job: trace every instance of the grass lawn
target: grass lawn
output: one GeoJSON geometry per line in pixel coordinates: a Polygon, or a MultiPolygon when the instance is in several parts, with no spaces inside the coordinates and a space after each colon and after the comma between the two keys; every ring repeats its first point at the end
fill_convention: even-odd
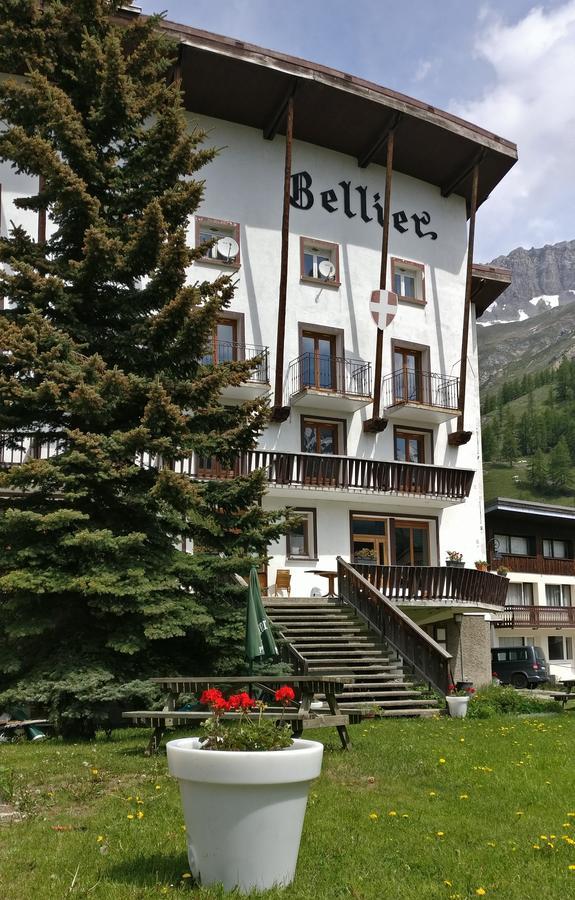
{"type": "MultiPolygon", "coordinates": [[[[295,884],[291,888],[257,896],[295,898],[388,898],[392,900],[460,900],[482,896],[513,900],[560,900],[575,895],[575,777],[574,772],[575,714],[569,710],[560,715],[464,720],[441,718],[368,722],[352,728],[353,751],[341,752],[338,739],[324,729],[315,735],[326,743],[322,777],[312,786],[295,884]]],[[[146,730],[129,730],[90,743],[66,744],[56,740],[41,744],[0,745],[0,766],[15,770],[15,792],[28,816],[22,823],[0,826],[0,896],[16,900],[74,897],[120,900],[166,896],[223,897],[223,891],[195,888],[187,874],[184,828],[176,785],[167,774],[165,754],[149,759],[141,755],[148,736],[146,730]]]]}
{"type": "MultiPolygon", "coordinates": [[[[571,470],[568,484],[563,491],[549,491],[544,493],[536,490],[531,487],[528,480],[530,460],[523,459],[523,461],[516,461],[512,467],[507,463],[485,463],[483,474],[485,499],[489,500],[498,497],[505,497],[561,505],[571,507],[575,506],[575,493],[572,485],[575,485],[575,466],[571,470]]],[[[550,455],[546,455],[545,459],[548,465],[550,455]]]]}

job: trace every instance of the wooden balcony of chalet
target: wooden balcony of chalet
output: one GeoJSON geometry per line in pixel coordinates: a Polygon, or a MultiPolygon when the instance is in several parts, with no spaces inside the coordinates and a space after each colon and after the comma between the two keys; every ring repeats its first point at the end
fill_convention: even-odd
{"type": "Polygon", "coordinates": [[[549,558],[542,555],[531,556],[490,553],[490,562],[493,567],[504,566],[512,572],[519,572],[529,574],[568,576],[575,576],[575,560],[568,558],[549,558]]]}
{"type": "Polygon", "coordinates": [[[495,607],[499,609],[505,605],[509,583],[507,578],[491,573],[468,568],[425,566],[384,566],[354,563],[354,567],[366,580],[391,601],[400,606],[461,606],[495,607]]]}
{"type": "MultiPolygon", "coordinates": [[[[145,452],[138,455],[137,463],[144,468],[168,466],[176,471],[198,479],[225,479],[249,474],[259,469],[265,469],[269,485],[281,489],[297,488],[321,491],[385,494],[415,499],[442,506],[463,502],[469,495],[474,476],[474,471],[439,466],[341,456],[254,450],[241,454],[232,465],[226,466],[211,458],[203,459],[195,455],[168,463],[145,452]]],[[[7,467],[24,463],[33,458],[50,458],[64,451],[65,445],[60,435],[21,434],[0,434],[0,466],[7,467]]]]}
{"type": "Polygon", "coordinates": [[[524,627],[533,628],[552,628],[575,627],[575,607],[556,607],[540,605],[536,606],[516,606],[508,605],[504,610],[500,618],[494,622],[495,627],[504,628],[524,627]]]}

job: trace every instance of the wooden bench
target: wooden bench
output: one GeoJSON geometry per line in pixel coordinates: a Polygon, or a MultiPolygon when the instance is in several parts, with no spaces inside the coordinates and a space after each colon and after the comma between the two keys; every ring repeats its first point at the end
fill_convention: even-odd
{"type": "MultiPolygon", "coordinates": [[[[227,686],[235,690],[245,687],[256,688],[273,695],[276,688],[282,685],[290,685],[294,690],[297,700],[288,708],[268,707],[264,712],[264,717],[273,719],[280,725],[282,721],[291,723],[293,736],[301,735],[303,731],[311,728],[336,727],[344,750],[351,746],[347,725],[361,720],[361,713],[342,713],[337,705],[336,693],[342,693],[345,685],[355,680],[353,676],[342,678],[338,676],[306,675],[290,676],[204,676],[180,678],[157,678],[151,679],[168,693],[163,710],[136,710],[123,713],[123,717],[137,724],[145,724],[154,728],[146,751],[148,755],[158,750],[166,728],[206,720],[210,714],[208,710],[190,711],[176,709],[180,694],[199,695],[205,688],[227,686]],[[312,700],[318,694],[324,695],[329,712],[311,709],[312,700]]],[[[241,714],[229,712],[223,715],[224,719],[232,720],[241,718],[241,714]]]]}

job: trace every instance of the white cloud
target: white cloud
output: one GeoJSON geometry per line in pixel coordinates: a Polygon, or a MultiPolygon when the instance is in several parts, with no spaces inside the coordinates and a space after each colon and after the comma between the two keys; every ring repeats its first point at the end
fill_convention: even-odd
{"type": "Polygon", "coordinates": [[[493,256],[511,249],[510,243],[528,245],[573,238],[571,210],[575,201],[574,169],[575,147],[575,0],[568,0],[550,9],[535,7],[523,18],[513,23],[506,23],[499,14],[488,7],[482,7],[478,24],[479,31],[474,50],[476,57],[490,65],[493,77],[476,100],[463,104],[452,102],[451,109],[459,115],[518,143],[520,160],[489,201],[479,220],[479,255],[493,256]]]}
{"type": "Polygon", "coordinates": [[[416,70],[412,78],[413,82],[418,82],[422,81],[429,75],[431,71],[434,67],[434,63],[430,60],[426,60],[422,59],[419,62],[416,70]]]}

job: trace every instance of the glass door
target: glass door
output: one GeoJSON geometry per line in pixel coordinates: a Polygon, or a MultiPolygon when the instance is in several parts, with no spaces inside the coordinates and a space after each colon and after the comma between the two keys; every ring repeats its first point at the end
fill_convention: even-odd
{"type": "Polygon", "coordinates": [[[354,515],[352,519],[352,537],[351,558],[352,564],[388,565],[387,519],[383,518],[354,515]]]}
{"type": "Polygon", "coordinates": [[[422,383],[422,354],[418,351],[399,348],[394,349],[394,402],[422,402],[423,398],[422,383]]]}
{"type": "Polygon", "coordinates": [[[324,390],[337,390],[335,345],[336,341],[335,336],[303,331],[301,341],[302,352],[301,359],[301,386],[313,387],[324,390]]]}
{"type": "Polygon", "coordinates": [[[395,545],[395,564],[409,566],[429,566],[429,523],[396,520],[394,529],[395,545]]]}

